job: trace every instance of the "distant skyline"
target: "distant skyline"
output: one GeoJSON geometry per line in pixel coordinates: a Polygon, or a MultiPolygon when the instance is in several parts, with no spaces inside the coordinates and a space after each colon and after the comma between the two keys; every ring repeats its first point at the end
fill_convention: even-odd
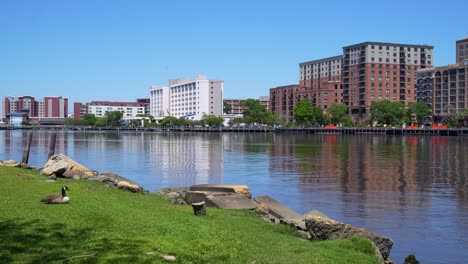
{"type": "Polygon", "coordinates": [[[69,99],[71,110],[73,102],[106,101],[133,101],[139,98],[148,98],[150,85],[167,85],[169,79],[190,78],[200,75],[224,81],[224,98],[255,98],[269,94],[269,88],[299,83],[299,63],[342,54],[342,47],[366,41],[434,45],[434,66],[440,66],[455,63],[455,42],[468,34],[468,28],[464,22],[468,8],[468,0],[447,1],[436,4],[426,1],[389,1],[385,2],[365,1],[354,2],[330,0],[318,3],[311,1],[183,1],[66,1],[2,0],[0,6],[0,97],[30,95],[40,99],[46,96],[62,96],[69,99]]]}

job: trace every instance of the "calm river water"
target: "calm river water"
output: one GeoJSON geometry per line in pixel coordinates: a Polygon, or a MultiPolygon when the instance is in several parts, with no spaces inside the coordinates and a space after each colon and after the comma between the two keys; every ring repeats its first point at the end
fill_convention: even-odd
{"type": "MultiPolygon", "coordinates": [[[[392,238],[396,242],[390,255],[398,263],[402,263],[405,256],[413,252],[422,263],[467,263],[468,256],[468,137],[403,136],[298,135],[225,133],[150,133],[68,132],[60,131],[57,136],[56,153],[64,153],[84,165],[99,172],[110,171],[136,181],[150,191],[169,186],[183,186],[206,183],[247,184],[254,196],[269,195],[300,213],[305,213],[313,209],[321,211],[333,219],[355,225],[392,238]]],[[[0,160],[14,159],[21,160],[27,132],[15,131],[0,131],[0,160]]],[[[30,160],[30,164],[41,167],[47,158],[50,131],[34,131],[30,160]]]]}

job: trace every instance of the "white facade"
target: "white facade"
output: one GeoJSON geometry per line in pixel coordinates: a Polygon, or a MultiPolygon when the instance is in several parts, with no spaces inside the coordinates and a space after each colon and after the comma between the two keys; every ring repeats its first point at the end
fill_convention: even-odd
{"type": "Polygon", "coordinates": [[[204,115],[212,115],[221,116],[223,113],[223,81],[219,80],[209,80],[203,76],[199,76],[194,79],[196,80],[182,79],[169,80],[169,87],[155,87],[151,87],[151,94],[150,98],[151,112],[154,117],[174,116],[178,118],[183,117],[192,120],[201,120],[204,115]],[[164,114],[158,116],[158,112],[164,114]],[[166,103],[166,95],[168,99],[166,103]],[[166,93],[166,88],[168,92],[166,93]]]}
{"type": "Polygon", "coordinates": [[[135,117],[139,114],[145,114],[145,107],[141,106],[136,106],[126,105],[120,106],[100,105],[89,105],[88,108],[88,112],[89,114],[93,114],[97,117],[104,117],[106,112],[119,111],[123,113],[123,118],[128,117],[135,117]]]}
{"type": "Polygon", "coordinates": [[[151,86],[150,89],[150,115],[152,115],[156,120],[163,119],[164,117],[169,115],[169,110],[170,106],[169,101],[169,87],[165,86],[151,86]]]}

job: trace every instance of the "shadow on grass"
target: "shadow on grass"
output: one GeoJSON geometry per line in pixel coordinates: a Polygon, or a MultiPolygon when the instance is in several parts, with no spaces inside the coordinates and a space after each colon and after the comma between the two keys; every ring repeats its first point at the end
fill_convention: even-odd
{"type": "Polygon", "coordinates": [[[70,262],[79,263],[114,262],[121,263],[147,263],[156,261],[147,256],[145,250],[149,248],[149,244],[147,241],[126,239],[111,239],[99,237],[91,228],[70,228],[65,224],[46,225],[37,220],[29,221],[23,221],[20,219],[0,221],[0,263],[9,263],[13,262],[26,263],[52,263],[57,262],[66,263],[70,262]]]}

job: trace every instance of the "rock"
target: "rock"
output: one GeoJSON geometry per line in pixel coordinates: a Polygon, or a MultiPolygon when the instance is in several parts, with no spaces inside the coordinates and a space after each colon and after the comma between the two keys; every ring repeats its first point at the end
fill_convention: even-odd
{"type": "Polygon", "coordinates": [[[171,255],[166,255],[162,254],[160,255],[161,257],[162,258],[167,261],[175,261],[176,259],[176,257],[171,255]]]}
{"type": "Polygon", "coordinates": [[[61,160],[52,160],[52,157],[43,167],[41,171],[41,173],[43,173],[50,176],[50,175],[54,174],[57,176],[62,176],[62,175],[66,170],[70,168],[70,166],[68,163],[61,160]]]}
{"type": "Polygon", "coordinates": [[[258,207],[257,203],[249,199],[243,194],[232,192],[218,192],[196,191],[188,191],[185,195],[185,200],[189,203],[205,202],[207,207],[215,207],[233,209],[246,209],[253,210],[258,207]]]}
{"type": "Polygon", "coordinates": [[[303,215],[303,218],[305,218],[309,215],[315,216],[319,216],[325,218],[332,219],[330,218],[326,215],[323,213],[319,211],[314,209],[315,210],[312,210],[303,215]]]}
{"type": "Polygon", "coordinates": [[[20,163],[14,160],[5,160],[7,161],[3,161],[1,164],[1,165],[9,167],[20,167],[20,163]]]}
{"type": "Polygon", "coordinates": [[[140,185],[133,181],[125,178],[119,175],[109,172],[104,172],[100,175],[95,177],[91,177],[88,179],[92,180],[96,180],[109,183],[121,189],[128,190],[134,192],[143,192],[143,188],[140,185]]]}
{"type": "Polygon", "coordinates": [[[34,168],[25,163],[20,163],[20,166],[19,167],[23,169],[32,169],[34,168]]]}
{"type": "Polygon", "coordinates": [[[251,194],[247,185],[236,185],[214,184],[202,184],[200,185],[194,185],[190,186],[190,191],[203,191],[207,192],[228,193],[236,193],[241,194],[245,196],[249,199],[253,198],[252,197],[251,194]]]}
{"type": "Polygon", "coordinates": [[[78,179],[84,179],[98,175],[98,173],[87,168],[68,157],[63,154],[55,155],[50,157],[46,164],[42,168],[41,172],[47,175],[55,174],[58,176],[69,178],[78,179]]]}
{"type": "Polygon", "coordinates": [[[121,189],[128,190],[134,192],[142,192],[143,190],[143,189],[140,185],[136,184],[133,184],[128,181],[120,181],[117,183],[117,187],[121,189]]]}
{"type": "Polygon", "coordinates": [[[291,219],[300,221],[304,218],[299,214],[291,209],[268,196],[260,196],[255,198],[254,199],[257,203],[267,208],[268,213],[271,214],[277,218],[281,220],[282,219],[291,219]]]}
{"type": "MultiPolygon", "coordinates": [[[[195,203],[209,200],[206,198],[209,194],[208,192],[198,191],[187,191],[185,195],[185,200],[186,198],[187,203],[192,204],[190,203],[195,203]]],[[[213,206],[215,205],[207,204],[207,206],[213,206]]]]}
{"type": "Polygon", "coordinates": [[[211,204],[215,207],[231,209],[244,209],[253,210],[257,208],[258,204],[250,199],[246,198],[247,197],[243,194],[235,193],[232,194],[222,195],[211,194],[206,197],[210,203],[211,204]]]}
{"type": "Polygon", "coordinates": [[[391,249],[393,245],[393,242],[390,238],[379,235],[368,231],[363,228],[359,228],[343,223],[335,221],[330,219],[317,216],[308,215],[305,220],[305,224],[307,229],[313,240],[341,239],[349,238],[356,236],[362,237],[369,240],[375,244],[380,251],[384,260],[390,255],[391,249]]]}

